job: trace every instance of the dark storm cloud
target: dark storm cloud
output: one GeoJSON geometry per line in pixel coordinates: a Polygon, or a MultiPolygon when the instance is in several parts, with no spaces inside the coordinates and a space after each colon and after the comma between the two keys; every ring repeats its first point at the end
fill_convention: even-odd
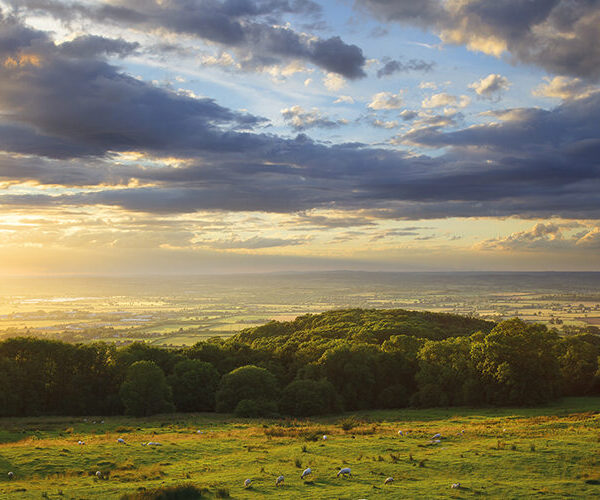
{"type": "Polygon", "coordinates": [[[72,54],[76,58],[91,58],[99,56],[103,54],[110,55],[115,55],[121,57],[129,55],[139,48],[139,43],[131,43],[121,39],[111,39],[99,36],[89,35],[79,37],[72,41],[61,44],[61,53],[68,56],[72,54]]]}
{"type": "MultiPolygon", "coordinates": [[[[56,45],[41,32],[23,27],[15,18],[0,19],[0,106],[4,111],[0,123],[0,179],[69,187],[98,186],[97,190],[63,194],[18,195],[7,190],[0,194],[0,205],[56,207],[106,205],[139,212],[172,214],[203,210],[308,213],[311,209],[358,210],[364,222],[382,218],[419,219],[460,216],[560,216],[568,218],[600,218],[600,138],[597,125],[600,121],[600,93],[569,100],[552,110],[523,109],[495,111],[497,122],[445,133],[436,125],[401,136],[398,140],[440,149],[444,152],[434,157],[353,143],[333,145],[319,144],[303,134],[291,139],[249,131],[262,123],[260,118],[226,109],[210,99],[194,98],[160,89],[122,73],[104,59],[107,45],[102,51],[83,50],[87,56],[79,57],[73,46],[56,45]],[[177,166],[120,164],[116,152],[134,150],[150,155],[183,157],[188,161],[177,166]]],[[[342,216],[331,224],[347,225],[342,216]]]]}
{"type": "Polygon", "coordinates": [[[331,120],[328,116],[324,115],[316,108],[310,110],[306,110],[297,105],[282,110],[281,113],[285,121],[296,131],[302,131],[311,128],[323,128],[328,129],[337,128],[345,124],[345,121],[337,120],[331,120]]]}
{"type": "Polygon", "coordinates": [[[263,119],[222,108],[211,99],[197,99],[160,89],[119,72],[95,53],[124,49],[122,41],[102,39],[76,39],[72,42],[58,46],[32,29],[22,29],[16,20],[9,18],[0,19],[0,29],[5,43],[0,44],[0,58],[4,59],[4,64],[0,65],[0,106],[4,112],[4,123],[0,122],[5,133],[0,136],[0,148],[10,151],[56,157],[96,155],[112,151],[144,149],[162,152],[176,151],[183,155],[202,150],[230,151],[261,143],[260,136],[241,133],[239,129],[249,129],[261,123],[263,119]],[[13,34],[10,44],[6,33],[13,34]],[[83,55],[78,55],[77,49],[81,49],[83,55]]]}
{"type": "Polygon", "coordinates": [[[282,16],[289,14],[316,15],[321,9],[315,2],[304,0],[291,2],[274,0],[265,1],[249,0],[173,0],[162,3],[155,0],[123,0],[93,6],[77,2],[63,2],[56,0],[12,0],[11,3],[17,12],[26,10],[51,15],[66,21],[82,18],[104,23],[114,23],[142,30],[152,30],[161,29],[180,34],[186,34],[233,49],[249,61],[243,66],[248,69],[275,64],[290,59],[300,59],[350,79],[362,78],[366,75],[363,69],[366,61],[361,49],[355,45],[347,44],[338,37],[326,39],[308,36],[283,26],[282,16]]]}
{"type": "Polygon", "coordinates": [[[553,73],[569,75],[595,80],[600,79],[600,2],[596,0],[505,0],[499,1],[473,0],[452,4],[452,8],[440,0],[429,0],[417,2],[410,0],[355,0],[358,7],[366,9],[382,20],[399,22],[434,29],[447,43],[464,44],[477,50],[498,52],[504,47],[516,62],[535,64],[553,73]],[[491,50],[491,45],[495,46],[497,50],[491,50]]]}
{"type": "Polygon", "coordinates": [[[418,71],[427,72],[431,71],[436,63],[432,61],[428,62],[420,59],[412,59],[404,63],[404,62],[396,60],[389,60],[385,62],[384,66],[377,71],[378,78],[395,74],[401,72],[418,71]]]}

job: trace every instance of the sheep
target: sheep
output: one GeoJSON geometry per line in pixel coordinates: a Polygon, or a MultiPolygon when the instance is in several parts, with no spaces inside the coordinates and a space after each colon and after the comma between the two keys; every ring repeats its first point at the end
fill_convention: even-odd
{"type": "Polygon", "coordinates": [[[78,443],[78,445],[83,445],[86,443],[83,441],[79,440],[78,443]]]}
{"type": "Polygon", "coordinates": [[[398,433],[399,436],[403,436],[404,435],[402,430],[399,430],[398,433]]]}
{"type": "Polygon", "coordinates": [[[9,470],[8,475],[9,480],[12,480],[14,478],[14,474],[11,470],[10,472],[9,470]]]}
{"type": "Polygon", "coordinates": [[[327,440],[328,438],[328,436],[327,435],[323,435],[322,438],[323,440],[327,440]]]}
{"type": "Polygon", "coordinates": [[[452,489],[459,489],[461,488],[461,484],[459,483],[453,483],[451,486],[452,489]]]}
{"type": "Polygon", "coordinates": [[[441,440],[439,439],[432,439],[431,443],[433,444],[437,444],[441,443],[441,440]]]}
{"type": "Polygon", "coordinates": [[[311,468],[307,468],[302,472],[301,477],[301,479],[303,479],[307,476],[313,473],[311,468]]]}
{"type": "Polygon", "coordinates": [[[394,480],[392,477],[389,477],[385,479],[384,484],[389,484],[395,481],[394,480]]]}
{"type": "Polygon", "coordinates": [[[440,439],[442,437],[440,433],[436,433],[432,438],[433,439],[440,439]]]}
{"type": "Polygon", "coordinates": [[[158,442],[154,442],[150,441],[152,442],[142,443],[143,446],[162,446],[162,444],[158,442]]]}
{"type": "Polygon", "coordinates": [[[281,486],[283,486],[284,482],[284,477],[285,476],[281,475],[276,479],[275,485],[276,487],[281,486]]]}
{"type": "Polygon", "coordinates": [[[349,476],[352,477],[351,470],[349,467],[345,467],[347,468],[342,468],[338,471],[337,476],[338,478],[341,474],[342,475],[345,477],[349,476]]]}
{"type": "Polygon", "coordinates": [[[95,474],[98,479],[102,479],[102,472],[100,471],[96,471],[96,473],[95,474]]]}
{"type": "Polygon", "coordinates": [[[251,486],[252,480],[248,478],[249,479],[245,479],[244,484],[244,486],[245,488],[249,488],[251,486]]]}
{"type": "Polygon", "coordinates": [[[117,441],[118,444],[126,444],[125,440],[122,438],[118,438],[117,441]]]}

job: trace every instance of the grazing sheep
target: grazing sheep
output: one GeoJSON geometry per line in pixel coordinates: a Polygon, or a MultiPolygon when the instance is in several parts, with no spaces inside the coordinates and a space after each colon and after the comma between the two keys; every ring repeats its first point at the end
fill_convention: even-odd
{"type": "Polygon", "coordinates": [[[96,475],[97,478],[102,479],[102,472],[100,471],[96,471],[95,475],[96,475]]]}
{"type": "Polygon", "coordinates": [[[337,476],[338,477],[341,475],[345,477],[349,476],[352,477],[351,470],[349,467],[345,467],[347,468],[342,468],[338,471],[337,476]]]}
{"type": "Polygon", "coordinates": [[[284,477],[285,476],[281,475],[276,479],[275,486],[277,487],[281,485],[282,487],[284,483],[284,477]]]}
{"type": "Polygon", "coordinates": [[[433,439],[440,439],[442,437],[440,433],[436,433],[432,438],[433,439]]]}
{"type": "Polygon", "coordinates": [[[8,475],[9,480],[12,480],[14,478],[14,474],[11,470],[10,472],[9,470],[8,475]]]}
{"type": "Polygon", "coordinates": [[[143,446],[162,446],[162,444],[158,442],[154,442],[150,441],[152,442],[142,443],[143,446]]]}
{"type": "Polygon", "coordinates": [[[252,482],[252,480],[248,478],[249,479],[245,479],[244,483],[244,487],[247,488],[249,488],[252,482]]]}
{"type": "Polygon", "coordinates": [[[118,438],[117,441],[118,444],[126,444],[125,440],[122,438],[118,438]]]}
{"type": "Polygon", "coordinates": [[[84,445],[87,444],[83,441],[79,440],[78,443],[78,445],[84,445]]]}
{"type": "Polygon", "coordinates": [[[392,477],[389,477],[385,479],[384,484],[389,484],[395,481],[394,480],[392,477]]]}
{"type": "Polygon", "coordinates": [[[403,436],[404,435],[402,430],[399,430],[398,433],[399,436],[403,436]]]}
{"type": "Polygon", "coordinates": [[[307,468],[302,472],[301,477],[301,479],[303,479],[307,476],[313,473],[311,468],[307,468]]]}
{"type": "Polygon", "coordinates": [[[461,488],[461,484],[459,483],[453,483],[451,486],[452,489],[459,489],[461,488]]]}
{"type": "Polygon", "coordinates": [[[437,444],[441,443],[441,440],[439,439],[434,439],[430,442],[433,444],[437,444]]]}
{"type": "Polygon", "coordinates": [[[322,438],[323,440],[327,440],[328,438],[328,436],[327,435],[323,435],[322,438]]]}

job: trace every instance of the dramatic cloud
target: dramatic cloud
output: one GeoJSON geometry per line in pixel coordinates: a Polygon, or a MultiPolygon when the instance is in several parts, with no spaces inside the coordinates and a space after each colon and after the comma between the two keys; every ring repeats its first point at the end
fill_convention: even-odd
{"type": "Polygon", "coordinates": [[[486,240],[476,244],[476,249],[487,250],[520,251],[569,250],[576,248],[600,248],[600,227],[586,227],[583,231],[571,232],[583,225],[579,223],[538,223],[530,229],[513,233],[505,237],[486,240]]]}
{"type": "Polygon", "coordinates": [[[372,121],[372,125],[377,128],[390,129],[394,128],[398,126],[398,122],[394,120],[392,121],[387,121],[376,119],[372,121]]]}
{"type": "Polygon", "coordinates": [[[571,99],[585,98],[600,90],[597,86],[590,85],[578,78],[571,78],[558,76],[551,79],[546,77],[546,83],[542,84],[533,90],[533,94],[537,96],[559,98],[564,100],[571,99]]]}
{"type": "Polygon", "coordinates": [[[196,99],[157,88],[122,73],[101,58],[101,54],[123,46],[122,42],[88,37],[57,46],[44,33],[24,27],[12,18],[0,18],[0,62],[0,106],[3,110],[3,116],[0,120],[0,149],[22,153],[32,153],[52,157],[67,157],[101,155],[107,152],[142,149],[163,152],[175,151],[183,155],[199,151],[233,149],[244,144],[262,142],[258,136],[251,136],[236,131],[254,127],[264,120],[250,115],[234,112],[218,105],[212,99],[196,99]]]}
{"type": "Polygon", "coordinates": [[[336,128],[346,124],[347,122],[343,120],[332,120],[323,114],[316,108],[309,110],[305,110],[300,106],[296,105],[289,108],[281,109],[282,116],[291,127],[298,131],[305,130],[311,128],[336,128]]]}
{"type": "Polygon", "coordinates": [[[479,96],[489,99],[497,99],[501,93],[508,90],[511,84],[507,78],[497,74],[489,74],[489,75],[469,85],[479,96]]]}
{"type": "Polygon", "coordinates": [[[401,96],[401,92],[394,94],[390,92],[381,92],[374,95],[371,101],[368,106],[370,109],[377,110],[381,110],[398,109],[403,106],[403,100],[401,96]]]}
{"type": "Polygon", "coordinates": [[[339,96],[334,102],[334,104],[345,103],[352,104],[354,103],[354,99],[350,96],[349,96],[341,95],[343,96],[339,96]]]}
{"type": "Polygon", "coordinates": [[[422,101],[422,108],[430,108],[449,107],[447,106],[462,108],[466,107],[471,102],[468,96],[463,95],[458,98],[454,96],[447,93],[439,93],[431,96],[427,98],[422,101]]]}
{"type": "Polygon", "coordinates": [[[249,69],[277,64],[283,60],[296,59],[309,62],[329,72],[339,74],[350,80],[365,77],[364,67],[365,59],[359,46],[347,44],[337,36],[325,39],[297,32],[283,24],[282,17],[287,14],[314,15],[320,13],[320,7],[314,2],[307,0],[288,1],[284,0],[250,0],[221,2],[213,0],[171,0],[167,2],[160,0],[116,0],[94,4],[79,2],[65,2],[57,0],[10,0],[17,12],[25,11],[54,16],[65,21],[88,20],[98,23],[113,24],[142,31],[162,30],[172,33],[189,35],[233,50],[245,59],[244,67],[249,69]]]}
{"type": "Polygon", "coordinates": [[[493,2],[488,0],[465,0],[458,2],[435,0],[356,0],[357,5],[366,9],[382,20],[399,22],[434,30],[445,43],[466,45],[470,49],[498,56],[506,52],[510,53],[511,59],[518,62],[538,65],[551,72],[593,80],[600,80],[600,3],[594,0],[506,0],[493,2]]]}
{"type": "Polygon", "coordinates": [[[279,238],[267,238],[258,236],[254,236],[247,239],[232,238],[228,239],[202,241],[198,242],[203,246],[215,249],[229,250],[242,249],[259,249],[301,245],[307,243],[308,239],[296,238],[291,239],[279,238]]]}
{"type": "Polygon", "coordinates": [[[417,71],[428,72],[432,70],[435,64],[434,62],[415,59],[411,59],[405,63],[397,60],[388,60],[381,69],[377,71],[378,78],[392,75],[396,73],[402,72],[417,71]]]}
{"type": "MultiPolygon", "coordinates": [[[[107,52],[113,53],[122,41],[76,40],[57,46],[45,33],[26,27],[11,17],[0,20],[0,107],[4,110],[0,124],[0,180],[89,189],[16,190],[9,188],[0,191],[0,206],[9,207],[59,209],[97,207],[165,215],[209,211],[296,213],[319,209],[338,213],[360,211],[368,220],[500,216],[584,218],[600,218],[600,139],[597,132],[600,119],[600,93],[566,101],[554,109],[525,108],[493,112],[494,123],[466,127],[447,132],[441,131],[441,120],[455,120],[456,113],[449,116],[421,114],[417,128],[398,139],[422,147],[438,148],[437,156],[358,143],[322,144],[300,133],[294,140],[255,131],[264,121],[260,118],[223,107],[211,99],[190,96],[159,88],[127,75],[105,60],[107,52]],[[120,162],[119,152],[136,152],[137,161],[120,162]]],[[[399,94],[381,93],[373,97],[372,109],[398,109],[402,103],[399,94]]],[[[430,107],[461,107],[460,98],[443,93],[430,97],[430,107]]],[[[319,115],[314,120],[329,120],[319,115]]]]}

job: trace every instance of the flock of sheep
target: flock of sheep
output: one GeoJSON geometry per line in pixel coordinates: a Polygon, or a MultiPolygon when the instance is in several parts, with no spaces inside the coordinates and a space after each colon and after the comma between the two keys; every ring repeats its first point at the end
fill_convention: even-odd
{"type": "MultiPolygon", "coordinates": [[[[342,467],[337,473],[336,477],[352,477],[351,468],[349,467],[342,467]]],[[[430,443],[433,444],[439,444],[444,437],[439,433],[437,433],[432,436],[430,443]]],[[[305,469],[304,470],[299,478],[303,480],[314,473],[310,467],[305,469]]],[[[275,486],[278,487],[283,486],[285,479],[282,474],[275,479],[275,486]]],[[[142,443],[142,446],[163,446],[160,442],[151,441],[146,443],[142,443]]],[[[244,488],[251,488],[253,481],[249,478],[244,481],[244,488]]],[[[387,477],[384,481],[384,485],[392,484],[394,481],[393,477],[387,477]]],[[[103,473],[98,470],[94,475],[99,479],[103,479],[104,477],[103,473]]],[[[456,489],[461,489],[461,483],[452,483],[451,488],[456,489]]],[[[126,445],[126,441],[122,438],[117,438],[117,444],[126,445]]],[[[14,479],[14,474],[11,470],[8,474],[9,481],[10,480],[14,479]]],[[[404,436],[403,430],[398,430],[398,436],[404,436]]],[[[79,440],[77,445],[86,445],[84,441],[79,440]]],[[[322,437],[323,441],[328,439],[328,435],[323,435],[322,437]]],[[[203,431],[196,431],[201,434],[203,431]]],[[[460,434],[465,434],[462,430],[460,434]]]]}

